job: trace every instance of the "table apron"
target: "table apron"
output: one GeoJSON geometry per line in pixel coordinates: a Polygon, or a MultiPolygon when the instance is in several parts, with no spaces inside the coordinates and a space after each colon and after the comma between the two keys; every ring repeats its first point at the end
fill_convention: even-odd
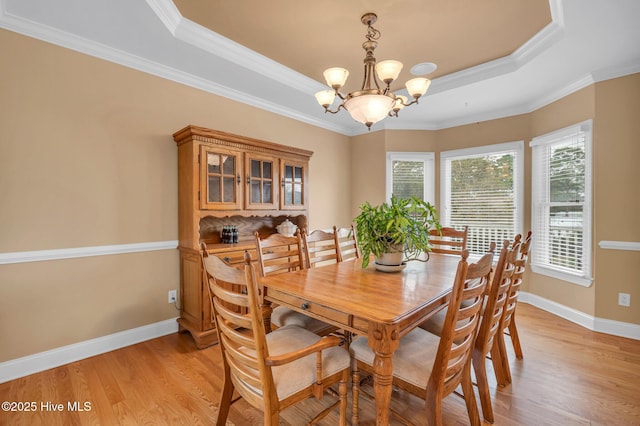
{"type": "MultiPolygon", "coordinates": [[[[393,323],[387,324],[365,318],[323,305],[323,304],[307,300],[305,298],[297,296],[271,288],[268,288],[265,295],[265,300],[272,303],[286,307],[308,316],[360,335],[367,335],[370,329],[372,324],[388,325],[393,325],[393,323]]],[[[395,324],[399,332],[400,338],[447,306],[449,294],[441,296],[434,300],[428,305],[404,317],[395,324]]]]}

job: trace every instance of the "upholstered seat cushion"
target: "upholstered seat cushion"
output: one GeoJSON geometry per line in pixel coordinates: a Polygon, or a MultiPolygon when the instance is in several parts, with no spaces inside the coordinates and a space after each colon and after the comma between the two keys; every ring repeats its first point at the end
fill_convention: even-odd
{"type": "Polygon", "coordinates": [[[335,328],[329,324],[282,306],[278,306],[272,311],[271,320],[272,324],[278,327],[283,327],[289,325],[295,325],[317,334],[321,334],[335,328]]]}
{"type": "MultiPolygon", "coordinates": [[[[314,353],[285,365],[272,367],[272,371],[278,397],[280,401],[308,387],[316,381],[316,366],[317,354],[314,353]]],[[[270,357],[296,351],[313,344],[322,338],[309,331],[299,327],[290,325],[278,329],[266,335],[266,338],[270,357]]],[[[349,368],[350,364],[350,356],[346,349],[340,346],[328,348],[322,352],[322,379],[349,368]]],[[[256,394],[262,395],[262,389],[255,389],[256,394]]]]}
{"type": "MultiPolygon", "coordinates": [[[[405,381],[421,388],[426,389],[427,385],[438,349],[440,339],[439,337],[420,328],[416,328],[402,338],[398,347],[393,356],[393,375],[405,381]]],[[[368,345],[366,337],[358,337],[350,344],[350,350],[354,358],[369,365],[373,365],[374,359],[374,353],[368,345]]]]}

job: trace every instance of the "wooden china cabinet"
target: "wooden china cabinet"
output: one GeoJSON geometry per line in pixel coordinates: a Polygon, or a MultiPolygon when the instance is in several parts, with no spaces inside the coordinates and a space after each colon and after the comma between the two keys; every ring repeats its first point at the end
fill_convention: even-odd
{"type": "Polygon", "coordinates": [[[288,219],[302,229],[307,227],[308,207],[308,169],[311,151],[194,126],[188,126],[172,135],[178,147],[178,172],[180,283],[181,316],[178,320],[180,332],[190,332],[199,349],[209,346],[217,341],[208,288],[204,283],[199,244],[206,243],[208,251],[231,264],[241,264],[246,250],[256,259],[254,234],[257,230],[263,237],[276,232],[276,226],[288,219]],[[233,244],[222,244],[221,231],[227,224],[238,228],[238,242],[233,244]]]}

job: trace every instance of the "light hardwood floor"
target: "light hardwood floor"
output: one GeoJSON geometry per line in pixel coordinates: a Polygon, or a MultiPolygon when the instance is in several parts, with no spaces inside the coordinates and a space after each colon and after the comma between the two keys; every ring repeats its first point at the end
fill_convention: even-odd
{"type": "MultiPolygon", "coordinates": [[[[0,412],[0,425],[205,425],[214,423],[221,383],[220,355],[217,346],[198,351],[189,335],[173,334],[5,383],[0,384],[0,401],[36,402],[36,412],[0,412]],[[68,404],[90,402],[90,411],[70,411],[68,404]],[[63,404],[63,411],[52,411],[54,404],[63,404]],[[52,403],[46,411],[46,402],[52,403]]],[[[526,304],[518,306],[518,322],[525,359],[517,362],[509,346],[513,383],[505,388],[496,390],[495,381],[491,383],[496,425],[640,425],[640,341],[615,337],[593,332],[526,304]]],[[[301,425],[332,398],[328,395],[323,401],[311,400],[283,412],[281,425],[301,425]]],[[[241,400],[232,406],[228,424],[241,425],[260,425],[262,414],[241,400]]],[[[422,401],[402,392],[395,392],[392,403],[417,424],[421,424],[422,401]]],[[[451,395],[444,402],[444,421],[446,425],[469,424],[463,400],[451,395]]],[[[372,402],[361,398],[361,424],[372,424],[375,417],[372,402]]],[[[320,424],[337,425],[337,413],[333,413],[320,424]]]]}

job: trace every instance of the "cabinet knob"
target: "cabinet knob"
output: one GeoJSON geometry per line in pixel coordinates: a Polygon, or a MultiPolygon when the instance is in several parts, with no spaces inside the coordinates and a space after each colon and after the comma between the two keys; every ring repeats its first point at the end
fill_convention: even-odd
{"type": "Polygon", "coordinates": [[[246,184],[249,185],[251,180],[250,181],[250,177],[248,174],[246,177],[246,184]]]}
{"type": "Polygon", "coordinates": [[[310,306],[309,303],[304,303],[301,305],[301,309],[306,310],[308,310],[310,306]]]}
{"type": "Polygon", "coordinates": [[[283,176],[281,179],[281,185],[284,189],[285,185],[285,179],[283,176]]]}
{"type": "Polygon", "coordinates": [[[241,182],[241,177],[239,173],[237,175],[237,184],[240,184],[241,182]]]}

